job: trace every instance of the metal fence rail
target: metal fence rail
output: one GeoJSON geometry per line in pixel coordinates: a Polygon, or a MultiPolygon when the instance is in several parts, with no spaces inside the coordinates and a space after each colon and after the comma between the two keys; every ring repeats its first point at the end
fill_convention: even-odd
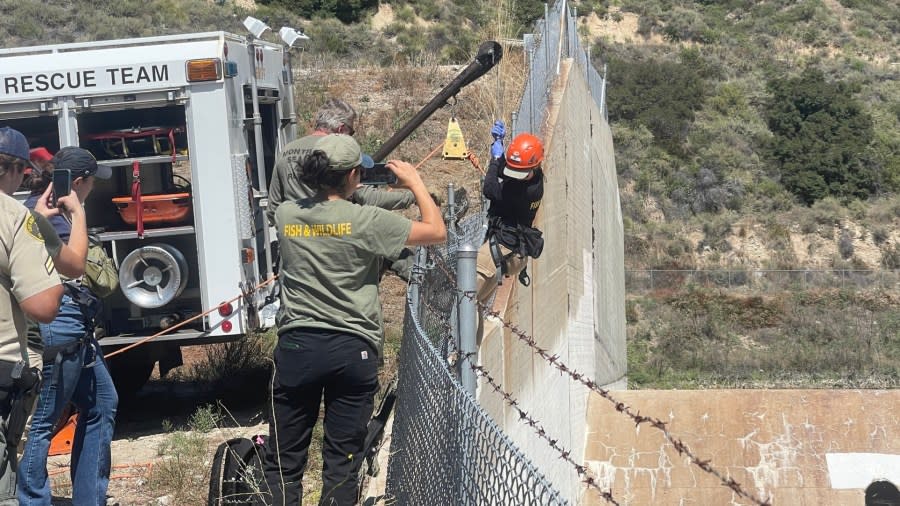
{"type": "Polygon", "coordinates": [[[859,270],[843,269],[821,270],[787,270],[737,269],[735,270],[631,270],[625,272],[625,284],[627,293],[638,293],[656,290],[675,290],[693,286],[713,288],[742,289],[758,292],[794,290],[805,290],[813,288],[868,289],[900,290],[900,270],[859,270]]]}

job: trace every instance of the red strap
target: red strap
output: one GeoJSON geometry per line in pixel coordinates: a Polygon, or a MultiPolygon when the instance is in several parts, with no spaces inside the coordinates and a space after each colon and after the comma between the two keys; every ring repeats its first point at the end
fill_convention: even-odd
{"type": "Polygon", "coordinates": [[[175,129],[171,128],[168,132],[168,137],[170,144],[172,157],[172,161],[173,165],[176,161],[177,154],[175,144],[175,129]]]}
{"type": "Polygon", "coordinates": [[[133,180],[132,185],[132,200],[134,201],[136,208],[136,218],[137,234],[139,239],[143,239],[144,230],[143,215],[143,208],[141,186],[140,167],[140,163],[138,160],[134,160],[132,166],[132,176],[133,180]]]}

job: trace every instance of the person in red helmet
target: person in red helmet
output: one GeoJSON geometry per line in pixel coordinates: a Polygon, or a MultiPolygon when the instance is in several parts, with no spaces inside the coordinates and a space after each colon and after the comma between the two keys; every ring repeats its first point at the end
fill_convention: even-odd
{"type": "Polygon", "coordinates": [[[494,143],[491,148],[491,161],[484,180],[483,193],[490,205],[487,215],[489,223],[484,245],[479,249],[477,261],[477,300],[486,304],[503,278],[517,275],[524,286],[531,284],[526,269],[528,257],[539,258],[543,245],[542,233],[532,225],[543,196],[543,172],[541,167],[544,157],[543,143],[531,133],[522,133],[513,138],[504,154],[502,139],[505,135],[505,126],[499,119],[492,128],[494,143]]]}

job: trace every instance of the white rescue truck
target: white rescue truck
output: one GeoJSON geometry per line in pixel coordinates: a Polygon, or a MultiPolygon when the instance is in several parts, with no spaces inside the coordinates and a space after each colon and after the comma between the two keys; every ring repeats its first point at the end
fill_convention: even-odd
{"type": "Polygon", "coordinates": [[[273,273],[269,234],[264,215],[267,187],[276,154],[295,134],[291,80],[285,46],[222,32],[6,49],[0,49],[0,126],[10,126],[24,133],[32,147],[44,147],[52,153],[65,146],[78,146],[90,150],[101,164],[112,167],[113,177],[98,181],[86,204],[87,222],[119,267],[120,290],[106,300],[97,326],[106,353],[175,326],[212,308],[211,313],[109,360],[120,391],[132,390],[145,382],[157,361],[162,372],[181,364],[181,347],[240,339],[249,332],[273,325],[273,317],[259,316],[271,285],[262,290],[252,290],[273,273]]]}

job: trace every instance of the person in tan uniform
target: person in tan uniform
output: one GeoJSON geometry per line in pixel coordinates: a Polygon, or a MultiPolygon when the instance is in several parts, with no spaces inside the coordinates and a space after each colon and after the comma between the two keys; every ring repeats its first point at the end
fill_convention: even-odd
{"type": "MultiPolygon", "coordinates": [[[[53,156],[43,147],[30,149],[30,165],[25,168],[24,185],[32,188],[32,194],[25,203],[29,209],[44,240],[44,244],[58,272],[61,276],[73,279],[81,277],[85,272],[88,244],[86,217],[84,210],[74,190],[68,195],[56,197],[56,206],[52,205],[53,196],[50,182],[53,166],[50,162],[53,156]],[[61,220],[70,223],[72,232],[65,243],[58,235],[53,223],[61,220]],[[34,189],[39,186],[41,190],[35,193],[34,189]]],[[[30,321],[28,327],[28,347],[29,365],[40,370],[43,365],[42,351],[43,347],[37,321],[30,321]]],[[[30,431],[31,416],[24,427],[19,453],[23,451],[25,441],[30,431]]],[[[10,195],[19,188],[12,186],[8,188],[0,188],[0,192],[10,195]]],[[[10,180],[10,185],[15,182],[10,180]]]]}
{"type": "Polygon", "coordinates": [[[27,318],[46,323],[52,321],[57,315],[63,290],[55,265],[47,250],[35,217],[23,206],[9,195],[17,189],[23,180],[29,157],[28,143],[21,133],[8,127],[0,128],[0,224],[0,399],[0,486],[0,505],[18,505],[16,498],[16,447],[31,407],[27,405],[29,388],[36,394],[40,376],[28,364],[26,349],[27,318]],[[33,383],[27,385],[22,382],[26,379],[33,383]]]}
{"type": "MultiPolygon", "coordinates": [[[[301,165],[305,156],[313,151],[317,142],[323,137],[330,134],[345,134],[352,137],[355,133],[354,125],[358,116],[354,108],[345,101],[338,99],[330,99],[317,111],[314,129],[309,135],[293,140],[286,145],[276,161],[269,188],[268,204],[266,214],[270,224],[274,224],[276,210],[282,203],[311,197],[316,194],[316,190],[303,182],[299,176],[301,165]]],[[[350,198],[352,202],[364,205],[371,205],[390,210],[406,209],[416,202],[412,193],[406,190],[385,190],[363,185],[357,187],[350,198]]]]}

